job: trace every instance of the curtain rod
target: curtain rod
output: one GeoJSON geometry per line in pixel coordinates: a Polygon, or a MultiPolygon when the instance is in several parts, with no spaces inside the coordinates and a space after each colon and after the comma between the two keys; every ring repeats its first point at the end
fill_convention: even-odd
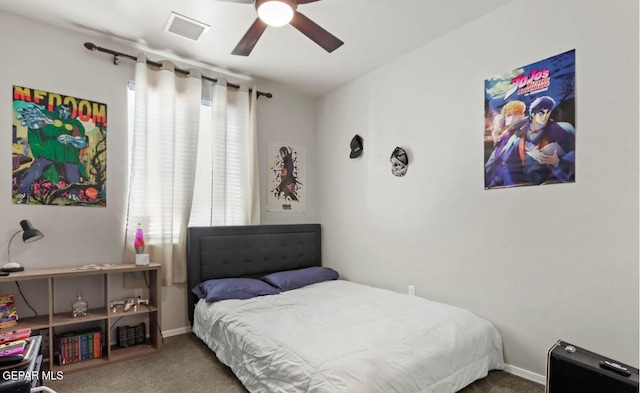
{"type": "MultiPolygon", "coordinates": [[[[89,42],[85,42],[84,45],[85,48],[92,51],[98,51],[110,54],[114,56],[113,61],[114,65],[118,65],[118,57],[124,57],[130,59],[137,62],[137,57],[97,46],[94,44],[89,42]]],[[[272,94],[268,92],[257,91],[257,96],[264,96],[268,98],[272,98],[272,94]]],[[[147,60],[147,64],[160,68],[163,64],[149,60],[147,60]]],[[[185,75],[189,76],[189,71],[177,68],[175,68],[175,72],[185,75]]],[[[210,81],[216,84],[217,79],[212,78],[204,76],[201,76],[202,79],[210,81]]],[[[227,83],[227,85],[236,88],[240,88],[240,86],[231,83],[227,83]]]]}

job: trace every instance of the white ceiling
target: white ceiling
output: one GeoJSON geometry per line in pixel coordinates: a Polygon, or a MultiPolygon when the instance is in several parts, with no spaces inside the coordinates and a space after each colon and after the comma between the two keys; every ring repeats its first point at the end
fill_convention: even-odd
{"type": "MultiPolygon", "coordinates": [[[[101,34],[118,37],[137,48],[146,48],[155,52],[211,65],[228,71],[232,74],[239,74],[278,84],[311,96],[318,96],[333,90],[488,13],[513,0],[325,0],[300,5],[298,10],[343,41],[344,45],[331,53],[327,53],[292,26],[268,27],[248,58],[229,54],[257,16],[253,5],[210,0],[14,0],[0,2],[0,10],[78,31],[90,32],[97,36],[93,44],[111,49],[99,39],[101,34]],[[212,26],[197,42],[163,31],[171,10],[212,26]]],[[[150,54],[151,60],[162,60],[150,54]]]]}

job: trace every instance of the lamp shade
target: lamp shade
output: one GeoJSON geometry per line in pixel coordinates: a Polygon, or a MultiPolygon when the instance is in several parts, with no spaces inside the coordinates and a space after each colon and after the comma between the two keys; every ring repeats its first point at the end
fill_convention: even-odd
{"type": "Polygon", "coordinates": [[[293,17],[295,9],[297,8],[297,3],[291,0],[256,0],[255,6],[259,17],[262,21],[271,26],[283,26],[290,22],[293,17]]]}
{"type": "Polygon", "coordinates": [[[22,228],[21,230],[16,232],[10,239],[7,248],[7,263],[0,268],[0,272],[10,273],[23,271],[25,269],[21,265],[11,260],[11,245],[15,237],[22,232],[23,234],[23,242],[28,243],[34,242],[44,237],[44,235],[38,230],[33,227],[29,220],[21,220],[20,224],[22,228]]]}
{"type": "Polygon", "coordinates": [[[21,220],[20,224],[23,230],[23,242],[28,243],[33,242],[39,240],[45,236],[38,230],[33,227],[29,220],[21,220]]]}

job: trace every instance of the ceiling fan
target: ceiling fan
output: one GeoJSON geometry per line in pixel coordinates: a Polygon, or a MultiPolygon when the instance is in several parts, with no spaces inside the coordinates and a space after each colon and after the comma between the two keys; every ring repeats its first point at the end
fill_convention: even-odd
{"type": "Polygon", "coordinates": [[[342,41],[321,27],[303,14],[297,11],[297,6],[301,4],[311,3],[320,0],[217,0],[220,1],[249,4],[253,3],[258,15],[254,22],[244,35],[232,52],[233,55],[246,56],[250,54],[257,42],[268,26],[281,26],[290,24],[328,52],[332,52],[344,44],[342,41]]]}

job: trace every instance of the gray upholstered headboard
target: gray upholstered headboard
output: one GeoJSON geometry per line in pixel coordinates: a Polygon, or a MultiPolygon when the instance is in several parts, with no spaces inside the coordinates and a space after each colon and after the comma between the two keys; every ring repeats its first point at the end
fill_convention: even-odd
{"type": "Polygon", "coordinates": [[[197,297],[191,293],[191,289],[198,284],[209,279],[236,277],[256,277],[274,272],[321,265],[321,247],[320,224],[298,224],[292,225],[221,226],[217,227],[188,227],[187,250],[188,318],[193,324],[193,313],[197,297]]]}

